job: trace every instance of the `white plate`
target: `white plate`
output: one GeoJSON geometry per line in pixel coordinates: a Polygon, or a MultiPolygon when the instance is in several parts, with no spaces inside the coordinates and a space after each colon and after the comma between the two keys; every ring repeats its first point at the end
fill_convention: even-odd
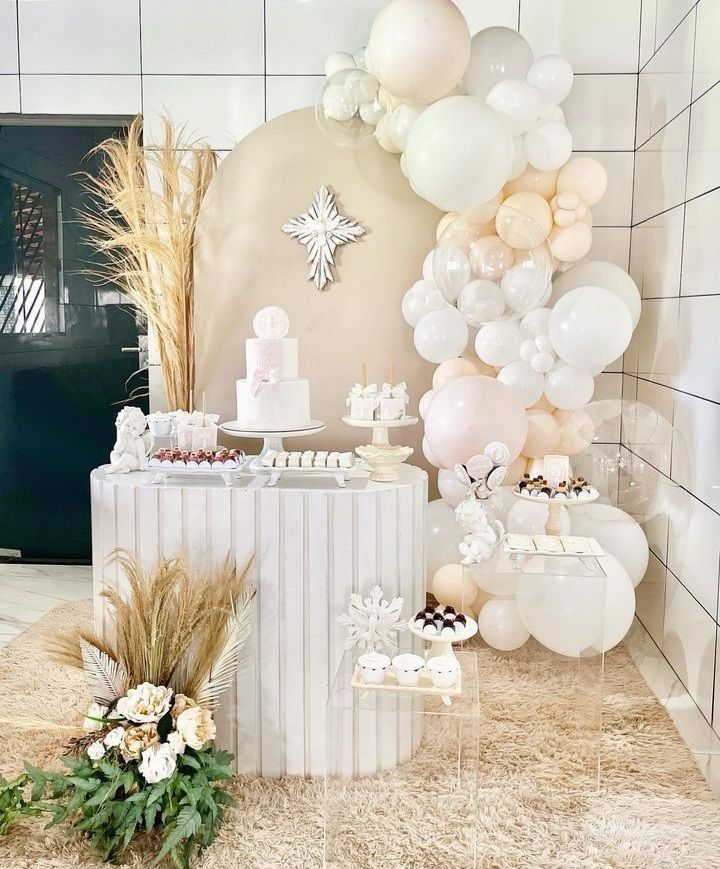
{"type": "Polygon", "coordinates": [[[301,428],[290,429],[262,430],[252,430],[241,427],[237,420],[220,424],[219,428],[224,432],[232,436],[253,438],[270,437],[296,436],[313,434],[322,431],[325,427],[325,423],[317,420],[311,420],[308,425],[301,428]]]}
{"type": "Polygon", "coordinates": [[[348,416],[343,416],[342,421],[347,425],[366,428],[391,428],[408,426],[417,424],[419,420],[415,417],[407,416],[398,420],[362,420],[354,419],[348,416]]]}

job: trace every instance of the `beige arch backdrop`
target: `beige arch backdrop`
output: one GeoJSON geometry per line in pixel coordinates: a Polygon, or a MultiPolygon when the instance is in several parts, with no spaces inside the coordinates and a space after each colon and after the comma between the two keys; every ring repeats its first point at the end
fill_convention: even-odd
{"type": "MultiPolygon", "coordinates": [[[[197,363],[196,402],[205,390],[207,407],[225,420],[235,418],[235,380],[245,376],[245,339],[252,336],[252,317],[258,308],[274,303],[288,310],[291,334],[300,341],[300,375],[310,379],[312,416],[327,423],[326,431],[314,437],[287,441],[298,449],[305,447],[347,449],[370,440],[362,431],[342,424],[347,390],[359,378],[361,361],[367,361],[369,381],[386,381],[395,362],[398,378],[407,380],[414,414],[421,394],[430,388],[434,367],[419,357],[401,313],[402,295],[420,275],[424,255],[433,247],[440,212],[414,194],[401,171],[397,157],[384,152],[374,141],[357,151],[338,147],[320,132],[312,109],[301,109],[268,122],[241,141],[221,165],[203,203],[197,230],[195,255],[197,363]],[[281,231],[284,223],[306,211],[316,190],[324,185],[332,189],[340,213],[359,222],[366,231],[359,241],[340,247],[336,255],[335,282],[320,293],[307,278],[306,248],[281,231]]],[[[394,440],[416,448],[410,462],[429,469],[421,451],[422,423],[397,432],[394,440]]],[[[257,451],[258,441],[249,441],[243,448],[257,451]]]]}

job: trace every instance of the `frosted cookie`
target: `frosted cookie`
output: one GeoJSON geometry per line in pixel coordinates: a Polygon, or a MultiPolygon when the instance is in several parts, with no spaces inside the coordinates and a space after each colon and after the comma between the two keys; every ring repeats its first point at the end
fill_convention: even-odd
{"type": "Polygon", "coordinates": [[[337,451],[333,451],[328,454],[326,466],[329,468],[338,468],[338,460],[339,454],[337,451]]]}
{"type": "Polygon", "coordinates": [[[301,452],[297,451],[289,452],[288,463],[288,467],[292,467],[299,468],[301,459],[301,452]]]}
{"type": "Polygon", "coordinates": [[[273,467],[275,459],[279,453],[274,450],[268,450],[261,459],[261,465],[265,467],[273,467]]]}
{"type": "Polygon", "coordinates": [[[287,467],[289,455],[287,451],[282,451],[277,454],[274,467],[279,468],[287,467]]]}
{"type": "Polygon", "coordinates": [[[342,468],[351,468],[353,465],[353,454],[350,452],[344,452],[339,454],[338,462],[338,466],[342,468]]]}

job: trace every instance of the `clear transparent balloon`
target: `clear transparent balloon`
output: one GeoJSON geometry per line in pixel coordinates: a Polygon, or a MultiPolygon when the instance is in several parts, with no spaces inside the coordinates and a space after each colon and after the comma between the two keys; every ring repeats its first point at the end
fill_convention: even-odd
{"type": "Polygon", "coordinates": [[[551,292],[551,279],[555,263],[543,228],[529,215],[505,205],[487,204],[474,209],[471,215],[448,215],[432,256],[432,268],[434,281],[448,301],[457,301],[459,309],[470,325],[476,327],[498,319],[519,319],[546,302],[551,292]],[[492,297],[487,282],[497,287],[495,298],[501,300],[501,304],[483,305],[474,303],[476,295],[480,303],[477,281],[482,281],[483,298],[492,297]]]}
{"type": "Polygon", "coordinates": [[[374,136],[376,122],[383,113],[377,102],[378,81],[371,74],[363,70],[355,68],[340,70],[326,79],[316,98],[315,109],[316,120],[324,134],[340,147],[357,148],[367,144],[374,136]]]}

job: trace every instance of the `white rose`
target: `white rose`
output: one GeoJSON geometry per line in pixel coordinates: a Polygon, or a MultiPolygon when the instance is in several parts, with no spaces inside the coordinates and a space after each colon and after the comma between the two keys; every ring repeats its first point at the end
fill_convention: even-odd
{"type": "Polygon", "coordinates": [[[171,777],[176,770],[176,755],[172,748],[169,744],[155,745],[151,746],[142,753],[142,761],[138,769],[148,783],[155,783],[171,777]]]}
{"type": "Polygon", "coordinates": [[[118,747],[121,743],[125,734],[125,729],[121,727],[116,727],[107,734],[104,738],[104,742],[107,747],[118,747]]]}
{"type": "Polygon", "coordinates": [[[179,733],[176,731],[172,731],[167,738],[167,742],[172,748],[176,755],[180,755],[184,754],[186,744],[179,733]]]}
{"type": "Polygon", "coordinates": [[[93,760],[98,760],[102,758],[105,754],[105,747],[101,741],[96,741],[90,745],[87,749],[87,753],[89,757],[93,760]]]}
{"type": "Polygon", "coordinates": [[[215,739],[216,733],[216,728],[210,711],[200,706],[195,706],[187,709],[178,716],[176,724],[177,731],[185,743],[195,750],[201,750],[208,741],[215,739]]]}
{"type": "Polygon", "coordinates": [[[173,693],[171,689],[161,686],[157,686],[146,682],[128,691],[127,695],[117,701],[117,710],[126,719],[139,724],[157,722],[169,711],[173,693]]]}
{"type": "Polygon", "coordinates": [[[105,725],[100,721],[94,719],[104,719],[108,711],[108,707],[94,702],[90,706],[82,726],[86,732],[93,732],[102,729],[105,725]]]}
{"type": "Polygon", "coordinates": [[[503,442],[489,442],[484,450],[484,454],[492,461],[494,465],[505,465],[508,463],[510,454],[508,448],[503,442]]]}

